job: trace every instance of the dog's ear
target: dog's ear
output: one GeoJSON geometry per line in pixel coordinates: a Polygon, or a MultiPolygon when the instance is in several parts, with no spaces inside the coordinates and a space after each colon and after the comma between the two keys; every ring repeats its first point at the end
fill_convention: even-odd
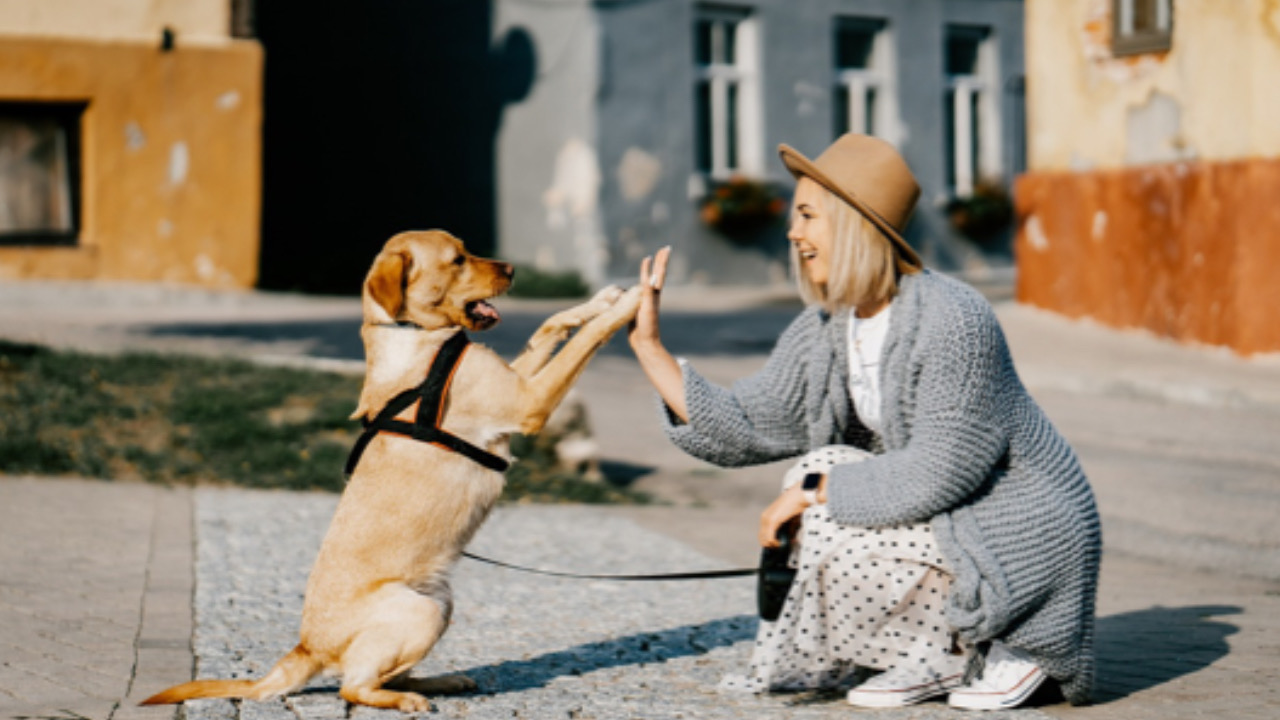
{"type": "Polygon", "coordinates": [[[365,288],[371,300],[387,314],[386,322],[395,322],[404,305],[405,285],[412,261],[407,252],[383,252],[377,258],[366,279],[365,288]]]}

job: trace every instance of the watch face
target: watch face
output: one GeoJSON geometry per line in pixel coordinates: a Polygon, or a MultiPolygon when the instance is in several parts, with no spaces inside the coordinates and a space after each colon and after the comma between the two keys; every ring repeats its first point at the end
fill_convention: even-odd
{"type": "Polygon", "coordinates": [[[821,482],[822,477],[822,473],[809,473],[804,476],[802,486],[802,490],[809,491],[817,490],[821,482]]]}

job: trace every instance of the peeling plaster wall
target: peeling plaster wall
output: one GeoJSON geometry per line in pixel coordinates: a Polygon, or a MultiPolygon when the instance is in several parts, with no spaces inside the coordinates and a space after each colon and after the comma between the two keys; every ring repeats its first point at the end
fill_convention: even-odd
{"type": "Polygon", "coordinates": [[[1179,0],[1175,3],[1172,48],[1170,52],[1121,57],[1111,56],[1111,0],[1028,0],[1026,8],[1030,170],[1038,171],[1104,169],[1185,159],[1216,160],[1280,156],[1280,93],[1275,92],[1275,79],[1280,68],[1280,0],[1179,0]]]}
{"type": "Polygon", "coordinates": [[[1280,171],[1280,158],[1203,163],[1176,163],[1085,173],[1032,173],[1021,178],[1016,189],[1019,214],[1024,219],[1018,247],[1018,300],[1073,317],[1089,317],[1113,327],[1143,328],[1176,340],[1226,346],[1244,354],[1280,351],[1280,324],[1275,317],[1280,304],[1280,284],[1274,279],[1274,269],[1280,262],[1280,171]]]}
{"type": "Polygon", "coordinates": [[[1112,326],[1142,328],[1177,340],[1226,346],[1244,354],[1280,351],[1280,325],[1275,319],[1280,289],[1271,272],[1280,258],[1280,96],[1275,90],[1280,71],[1280,0],[1176,0],[1171,51],[1116,58],[1110,53],[1110,3],[1105,0],[1031,0],[1027,9],[1030,143],[1032,171],[1017,181],[1018,241],[1018,300],[1076,317],[1089,317],[1112,326]]]}
{"type": "Polygon", "coordinates": [[[230,0],[0,0],[0,34],[33,37],[115,40],[159,41],[162,28],[169,27],[177,34],[180,42],[227,42],[230,29],[230,0]]]}
{"type": "Polygon", "coordinates": [[[251,287],[257,279],[260,205],[262,52],[256,41],[233,41],[220,46],[181,46],[167,53],[147,44],[0,38],[0,99],[86,102],[82,123],[81,215],[79,243],[76,247],[0,246],[0,277],[166,281],[218,287],[251,287]]]}
{"type": "Polygon", "coordinates": [[[494,0],[494,43],[511,31],[526,32],[532,39],[535,59],[533,88],[527,97],[506,107],[497,139],[497,206],[498,250],[504,258],[550,271],[577,270],[588,282],[597,285],[603,282],[607,251],[602,230],[599,195],[604,171],[598,160],[595,100],[600,60],[599,32],[591,0],[569,0],[548,4],[494,0]]]}

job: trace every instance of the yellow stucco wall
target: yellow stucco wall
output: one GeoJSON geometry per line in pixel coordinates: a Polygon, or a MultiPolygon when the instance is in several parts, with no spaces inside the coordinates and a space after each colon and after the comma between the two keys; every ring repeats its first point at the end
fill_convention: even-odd
{"type": "Polygon", "coordinates": [[[230,31],[230,0],[0,0],[0,34],[30,37],[61,37],[106,40],[159,40],[161,28],[170,27],[182,41],[214,42],[225,41],[230,31]]]}
{"type": "Polygon", "coordinates": [[[263,52],[255,41],[226,40],[217,44],[179,46],[163,53],[153,43],[0,37],[0,101],[69,100],[87,102],[82,125],[82,213],[79,245],[70,248],[0,247],[0,277],[166,281],[221,287],[249,287],[257,280],[259,242],[262,80],[263,52]]]}
{"type": "Polygon", "coordinates": [[[1118,58],[1111,55],[1111,0],[1028,0],[1026,7],[1029,165],[1032,171],[1105,169],[1184,160],[1220,161],[1256,157],[1280,157],[1280,93],[1275,90],[1280,74],[1280,0],[1174,0],[1173,42],[1171,52],[1118,58]]]}

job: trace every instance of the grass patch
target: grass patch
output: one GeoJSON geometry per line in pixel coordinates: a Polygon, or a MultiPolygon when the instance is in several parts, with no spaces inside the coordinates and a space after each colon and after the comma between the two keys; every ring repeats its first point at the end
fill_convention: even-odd
{"type": "MultiPolygon", "coordinates": [[[[0,472],[67,475],[184,484],[203,482],[265,488],[343,490],[343,465],[361,427],[349,419],[360,390],[361,378],[319,371],[266,367],[236,360],[149,354],[99,356],[0,341],[0,472]]],[[[507,501],[550,502],[646,502],[643,495],[555,468],[551,437],[514,438],[512,448],[523,454],[508,472],[507,501]]]]}

